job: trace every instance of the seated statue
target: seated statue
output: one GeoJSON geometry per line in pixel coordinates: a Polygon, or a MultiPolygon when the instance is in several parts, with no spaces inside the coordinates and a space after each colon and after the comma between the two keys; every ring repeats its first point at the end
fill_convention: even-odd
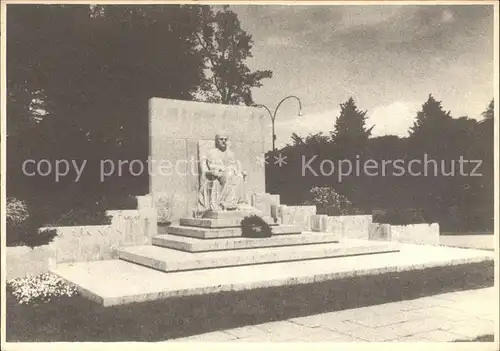
{"type": "Polygon", "coordinates": [[[200,179],[200,186],[198,206],[198,215],[208,211],[220,211],[237,210],[247,208],[244,188],[247,175],[241,168],[239,161],[235,159],[234,153],[228,147],[228,137],[221,133],[216,135],[215,140],[215,147],[207,152],[200,160],[200,166],[201,170],[200,179]]]}

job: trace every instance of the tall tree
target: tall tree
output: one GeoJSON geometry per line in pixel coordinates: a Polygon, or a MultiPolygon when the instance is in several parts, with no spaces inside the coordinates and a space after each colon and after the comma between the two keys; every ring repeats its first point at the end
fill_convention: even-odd
{"type": "MultiPolygon", "coordinates": [[[[32,195],[42,191],[57,193],[39,178],[21,176],[21,163],[25,158],[72,159],[77,158],[95,160],[106,158],[142,159],[147,157],[148,147],[147,100],[152,97],[194,100],[198,91],[214,76],[223,95],[217,102],[232,103],[252,103],[250,88],[261,85],[260,80],[271,75],[268,71],[251,72],[243,62],[250,56],[251,38],[241,27],[236,15],[226,8],[216,13],[208,6],[167,5],[163,6],[39,5],[9,5],[8,10],[7,86],[8,90],[7,115],[9,191],[32,195]]],[[[131,182],[147,190],[147,174],[143,177],[121,177],[106,184],[105,191],[122,182],[127,183],[129,192],[141,192],[131,182]]],[[[94,179],[67,185],[98,192],[99,179],[87,166],[84,176],[92,174],[94,179]]],[[[63,182],[51,185],[61,188],[63,182]]]]}
{"type": "Polygon", "coordinates": [[[483,118],[487,120],[492,120],[494,117],[494,99],[492,99],[489,104],[487,108],[482,114],[483,118]]]}
{"type": "Polygon", "coordinates": [[[446,111],[442,108],[441,101],[437,101],[430,93],[427,100],[422,106],[422,109],[418,112],[413,127],[410,128],[410,138],[422,136],[426,137],[437,136],[446,129],[447,124],[451,119],[450,111],[446,111]]]}
{"type": "Polygon", "coordinates": [[[197,43],[203,51],[205,60],[205,78],[199,90],[199,95],[202,100],[225,104],[244,104],[248,106],[253,105],[252,88],[261,87],[263,79],[272,78],[272,72],[268,70],[261,70],[251,71],[245,61],[252,56],[251,51],[253,44],[251,36],[241,28],[241,24],[236,14],[225,5],[220,11],[215,11],[208,6],[203,6],[201,12],[201,24],[197,33],[197,43]]]}
{"type": "Polygon", "coordinates": [[[340,114],[335,123],[334,129],[330,134],[336,146],[342,149],[357,149],[364,146],[370,135],[373,127],[368,129],[366,127],[367,111],[359,110],[354,100],[351,96],[345,103],[340,104],[341,109],[340,114]]]}
{"type": "MultiPolygon", "coordinates": [[[[8,90],[7,113],[10,172],[9,190],[35,194],[44,189],[51,191],[49,186],[40,186],[40,179],[22,177],[20,163],[27,158],[70,159],[79,158],[92,160],[121,157],[131,159],[147,157],[148,141],[147,100],[152,97],[160,97],[190,100],[204,78],[203,53],[196,47],[195,36],[198,28],[199,6],[109,6],[59,5],[9,5],[8,10],[8,44],[7,82],[8,90]],[[37,105],[43,105],[44,117],[36,119],[37,105]]],[[[147,178],[122,177],[111,182],[116,185],[119,181],[147,183],[147,178]]],[[[95,174],[87,189],[98,189],[95,174]]],[[[84,189],[84,180],[77,185],[71,185],[84,189]]]]}
{"type": "Polygon", "coordinates": [[[293,144],[291,145],[296,146],[302,145],[304,144],[304,140],[303,137],[302,137],[296,133],[292,133],[291,138],[293,142],[293,144]]]}

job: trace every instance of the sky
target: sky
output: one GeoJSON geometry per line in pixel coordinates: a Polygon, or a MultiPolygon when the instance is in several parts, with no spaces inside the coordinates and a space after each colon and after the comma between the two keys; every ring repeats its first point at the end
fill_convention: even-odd
{"type": "Polygon", "coordinates": [[[479,119],[494,95],[494,26],[493,7],[485,5],[456,5],[452,6],[422,5],[331,5],[327,6],[301,5],[276,6],[266,5],[235,5],[230,8],[238,14],[242,28],[252,35],[253,42],[252,55],[246,62],[251,69],[273,70],[273,78],[262,81],[263,87],[253,89],[255,103],[265,104],[273,111],[280,100],[289,95],[297,95],[302,103],[303,116],[298,116],[298,102],[290,98],[279,108],[276,119],[277,147],[291,142],[290,136],[294,132],[303,135],[320,132],[328,134],[339,114],[340,104],[352,96],[360,110],[367,110],[367,127],[374,126],[372,136],[389,135],[407,136],[417,112],[431,93],[455,117],[467,116],[479,119]]]}

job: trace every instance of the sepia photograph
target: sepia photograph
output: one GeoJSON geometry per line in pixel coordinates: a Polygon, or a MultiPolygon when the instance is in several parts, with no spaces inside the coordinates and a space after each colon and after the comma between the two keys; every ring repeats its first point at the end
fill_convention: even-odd
{"type": "Polygon", "coordinates": [[[397,2],[210,2],[23,2],[6,0],[1,5],[1,164],[2,350],[23,350],[41,347],[67,349],[96,342],[102,350],[138,345],[167,347],[192,343],[269,343],[299,347],[303,343],[341,343],[345,347],[401,343],[397,349],[420,343],[442,349],[499,350],[498,233],[499,197],[498,32],[498,5],[497,1],[397,2]]]}

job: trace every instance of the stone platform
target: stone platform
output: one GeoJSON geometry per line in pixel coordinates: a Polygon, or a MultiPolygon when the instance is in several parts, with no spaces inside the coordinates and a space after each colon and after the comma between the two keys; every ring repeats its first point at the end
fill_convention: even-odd
{"type": "MultiPolygon", "coordinates": [[[[241,237],[241,227],[235,227],[212,228],[208,227],[193,227],[173,224],[167,227],[163,227],[158,230],[159,234],[164,234],[166,233],[178,236],[182,236],[203,239],[228,238],[241,237]]],[[[300,234],[301,232],[301,227],[294,225],[277,225],[272,227],[272,231],[273,235],[300,234]]]]}
{"type": "MultiPolygon", "coordinates": [[[[180,225],[185,226],[197,227],[210,228],[218,228],[235,227],[239,227],[241,220],[240,218],[220,218],[216,219],[212,218],[180,218],[180,225]]],[[[269,226],[276,226],[279,224],[274,222],[273,218],[264,216],[263,218],[269,226]]]]}
{"type": "Polygon", "coordinates": [[[123,260],[166,272],[171,272],[225,267],[269,263],[306,260],[357,255],[381,253],[397,251],[397,246],[391,243],[365,241],[361,243],[331,243],[323,244],[277,247],[254,248],[246,249],[209,252],[187,252],[156,246],[147,245],[127,247],[119,250],[119,258],[123,260]]]}
{"type": "Polygon", "coordinates": [[[216,211],[208,211],[204,213],[203,218],[221,220],[241,220],[245,217],[253,215],[257,215],[262,217],[262,212],[256,209],[250,208],[246,210],[238,210],[216,211]]]}
{"type": "MultiPolygon", "coordinates": [[[[242,238],[241,220],[248,214],[236,211],[211,213],[209,218],[181,218],[180,223],[159,227],[159,234],[153,237],[151,245],[130,246],[117,249],[119,260],[60,264],[51,271],[78,286],[82,294],[106,305],[121,304],[138,301],[154,300],[167,297],[209,293],[219,291],[252,289],[262,287],[304,283],[362,274],[373,274],[438,265],[447,265],[487,259],[487,254],[471,253],[464,251],[439,251],[432,247],[406,246],[385,241],[353,240],[342,237],[342,233],[309,232],[296,225],[271,224],[273,236],[266,238],[242,238]]],[[[265,218],[269,223],[272,218],[265,218]]]]}
{"type": "Polygon", "coordinates": [[[167,248],[190,252],[196,252],[232,250],[258,248],[312,244],[327,243],[334,243],[339,241],[339,235],[332,233],[324,233],[310,232],[299,235],[278,235],[267,238],[246,238],[240,237],[230,238],[208,239],[202,240],[186,236],[180,236],[168,234],[155,236],[152,240],[153,245],[159,246],[167,248]]]}
{"type": "MultiPolygon", "coordinates": [[[[339,244],[340,234],[315,232],[302,232],[300,226],[276,224],[270,227],[274,236],[267,238],[248,238],[242,237],[241,221],[247,216],[254,214],[250,211],[209,211],[201,218],[182,218],[179,225],[174,224],[161,228],[160,232],[166,231],[166,234],[155,236],[152,240],[152,245],[125,247],[118,250],[119,259],[165,272],[174,272],[215,268],[317,259],[397,251],[396,245],[384,242],[365,242],[361,244],[339,244]]],[[[265,218],[268,222],[273,219],[265,218]]]]}
{"type": "MultiPolygon", "coordinates": [[[[436,267],[443,267],[476,262],[493,261],[495,253],[488,251],[408,244],[398,244],[399,252],[369,255],[340,257],[301,261],[281,262],[275,263],[166,273],[122,260],[101,261],[61,264],[50,270],[60,277],[77,285],[81,294],[106,306],[153,300],[177,296],[209,294],[224,291],[236,291],[278,286],[310,283],[359,276],[374,275],[391,272],[397,272],[436,267]]],[[[368,241],[346,240],[343,245],[355,246],[366,245],[368,241]]]]}

